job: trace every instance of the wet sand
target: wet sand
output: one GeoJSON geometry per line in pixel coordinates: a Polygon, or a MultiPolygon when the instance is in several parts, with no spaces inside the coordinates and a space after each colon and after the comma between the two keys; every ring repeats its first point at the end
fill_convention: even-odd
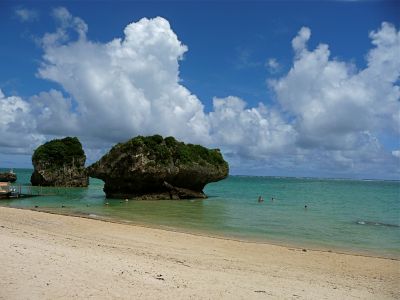
{"type": "Polygon", "coordinates": [[[100,221],[69,216],[64,216],[32,211],[0,207],[0,299],[191,299],[381,299],[400,299],[400,261],[396,260],[278,246],[229,240],[100,221]]]}

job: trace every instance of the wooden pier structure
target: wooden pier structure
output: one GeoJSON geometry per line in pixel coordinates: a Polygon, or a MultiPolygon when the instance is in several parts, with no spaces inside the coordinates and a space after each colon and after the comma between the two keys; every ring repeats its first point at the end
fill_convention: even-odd
{"type": "Polygon", "coordinates": [[[61,194],[56,188],[52,188],[50,193],[47,188],[42,186],[36,186],[17,184],[12,184],[8,182],[0,182],[0,199],[6,199],[23,198],[41,196],[53,196],[61,194]]]}

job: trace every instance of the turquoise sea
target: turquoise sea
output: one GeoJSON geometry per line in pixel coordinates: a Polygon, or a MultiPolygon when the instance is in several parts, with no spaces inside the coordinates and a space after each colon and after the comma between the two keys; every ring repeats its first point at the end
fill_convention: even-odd
{"type": "Polygon", "coordinates": [[[400,181],[350,180],[303,178],[231,176],[225,180],[207,185],[205,191],[209,198],[205,200],[165,201],[122,201],[118,199],[106,199],[102,190],[103,184],[102,180],[91,179],[89,188],[47,188],[31,187],[29,182],[32,169],[16,169],[18,180],[15,186],[22,185],[22,191],[29,191],[48,195],[36,197],[7,200],[0,200],[0,205],[4,206],[39,210],[142,225],[166,229],[249,241],[273,243],[306,248],[358,253],[400,259],[400,181]],[[261,195],[265,201],[259,204],[257,199],[261,195]]]}

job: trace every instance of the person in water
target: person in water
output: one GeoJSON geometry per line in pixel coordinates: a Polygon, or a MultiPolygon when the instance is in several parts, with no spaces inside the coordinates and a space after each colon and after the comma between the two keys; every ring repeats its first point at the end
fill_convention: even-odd
{"type": "Polygon", "coordinates": [[[261,197],[263,196],[259,196],[258,201],[260,203],[264,201],[265,200],[261,197]]]}

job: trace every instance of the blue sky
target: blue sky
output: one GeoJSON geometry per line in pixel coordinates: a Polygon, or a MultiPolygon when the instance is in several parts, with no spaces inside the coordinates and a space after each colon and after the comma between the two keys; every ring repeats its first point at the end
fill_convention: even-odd
{"type": "Polygon", "coordinates": [[[232,174],[374,178],[399,178],[399,56],[399,35],[400,19],[398,2],[370,1],[216,2],[201,1],[101,2],[34,2],[2,1],[0,5],[0,78],[2,122],[0,132],[0,167],[30,166],[31,151],[44,140],[71,135],[77,135],[84,144],[89,163],[99,158],[113,143],[125,140],[138,134],[153,134],[174,135],[183,140],[220,148],[230,163],[232,174]],[[142,34],[147,36],[142,42],[121,43],[112,48],[109,44],[115,39],[139,41],[142,34]],[[384,72],[386,64],[394,70],[384,72]],[[15,125],[23,118],[27,124],[15,125]],[[155,36],[154,44],[145,44],[155,36]],[[129,35],[124,30],[130,23],[129,35]],[[298,47],[293,46],[296,38],[299,42],[298,47]]]}

